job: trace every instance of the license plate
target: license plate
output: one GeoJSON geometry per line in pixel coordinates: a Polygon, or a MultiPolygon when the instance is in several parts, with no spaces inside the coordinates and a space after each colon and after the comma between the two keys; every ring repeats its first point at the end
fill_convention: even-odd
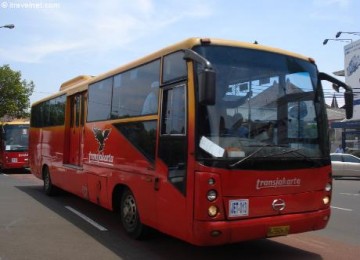
{"type": "Polygon", "coordinates": [[[241,217],[248,216],[249,214],[249,200],[247,199],[241,199],[237,200],[229,200],[229,217],[241,217]]]}
{"type": "Polygon", "coordinates": [[[276,226],[272,227],[269,227],[267,234],[268,237],[283,236],[288,235],[290,227],[291,226],[276,226]]]}
{"type": "Polygon", "coordinates": [[[11,158],[11,162],[14,163],[18,162],[18,159],[16,158],[11,158]]]}

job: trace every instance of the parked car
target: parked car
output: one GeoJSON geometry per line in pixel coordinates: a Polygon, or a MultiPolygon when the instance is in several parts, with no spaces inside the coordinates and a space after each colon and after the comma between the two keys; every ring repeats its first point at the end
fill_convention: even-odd
{"type": "Polygon", "coordinates": [[[340,153],[333,153],[331,154],[332,170],[333,177],[360,177],[360,158],[350,154],[340,153]]]}

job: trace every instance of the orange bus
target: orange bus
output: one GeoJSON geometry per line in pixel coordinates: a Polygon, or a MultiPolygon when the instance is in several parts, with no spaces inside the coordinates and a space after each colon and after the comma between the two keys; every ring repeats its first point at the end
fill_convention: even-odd
{"type": "Polygon", "coordinates": [[[58,187],[117,213],[127,235],[137,239],[141,238],[149,227],[196,245],[216,245],[322,229],[329,222],[332,183],[327,118],[321,80],[332,81],[336,89],[344,87],[348,118],[352,113],[352,89],[345,84],[324,73],[319,73],[313,59],[285,51],[260,45],[216,39],[191,38],[170,46],[145,57],[96,77],[80,76],[62,84],[59,93],[32,104],[30,135],[30,166],[33,174],[44,181],[44,192],[51,196],[58,187]]]}
{"type": "Polygon", "coordinates": [[[19,169],[28,167],[28,141],[29,125],[29,121],[23,120],[16,120],[9,122],[1,122],[0,125],[1,129],[0,140],[0,168],[5,170],[10,169],[19,169]]]}

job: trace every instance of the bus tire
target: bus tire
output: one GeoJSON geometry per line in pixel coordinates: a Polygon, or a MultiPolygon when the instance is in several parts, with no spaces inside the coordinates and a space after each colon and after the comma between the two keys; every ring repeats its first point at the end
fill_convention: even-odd
{"type": "Polygon", "coordinates": [[[56,189],[54,185],[52,183],[50,175],[50,171],[49,171],[48,167],[44,167],[43,174],[43,189],[46,195],[51,196],[55,195],[55,191],[56,189]]]}
{"type": "Polygon", "coordinates": [[[125,231],[130,237],[134,239],[139,240],[143,239],[145,235],[145,231],[146,227],[141,223],[138,210],[137,207],[135,198],[133,194],[130,190],[126,188],[123,192],[121,197],[120,210],[120,216],[122,225],[125,231]]]}

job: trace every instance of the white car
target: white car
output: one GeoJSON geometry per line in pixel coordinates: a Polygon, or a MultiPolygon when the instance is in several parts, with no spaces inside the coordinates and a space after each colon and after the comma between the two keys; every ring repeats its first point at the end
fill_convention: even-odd
{"type": "Polygon", "coordinates": [[[350,154],[338,153],[333,153],[329,155],[331,155],[332,171],[333,177],[360,177],[360,158],[350,154]]]}

